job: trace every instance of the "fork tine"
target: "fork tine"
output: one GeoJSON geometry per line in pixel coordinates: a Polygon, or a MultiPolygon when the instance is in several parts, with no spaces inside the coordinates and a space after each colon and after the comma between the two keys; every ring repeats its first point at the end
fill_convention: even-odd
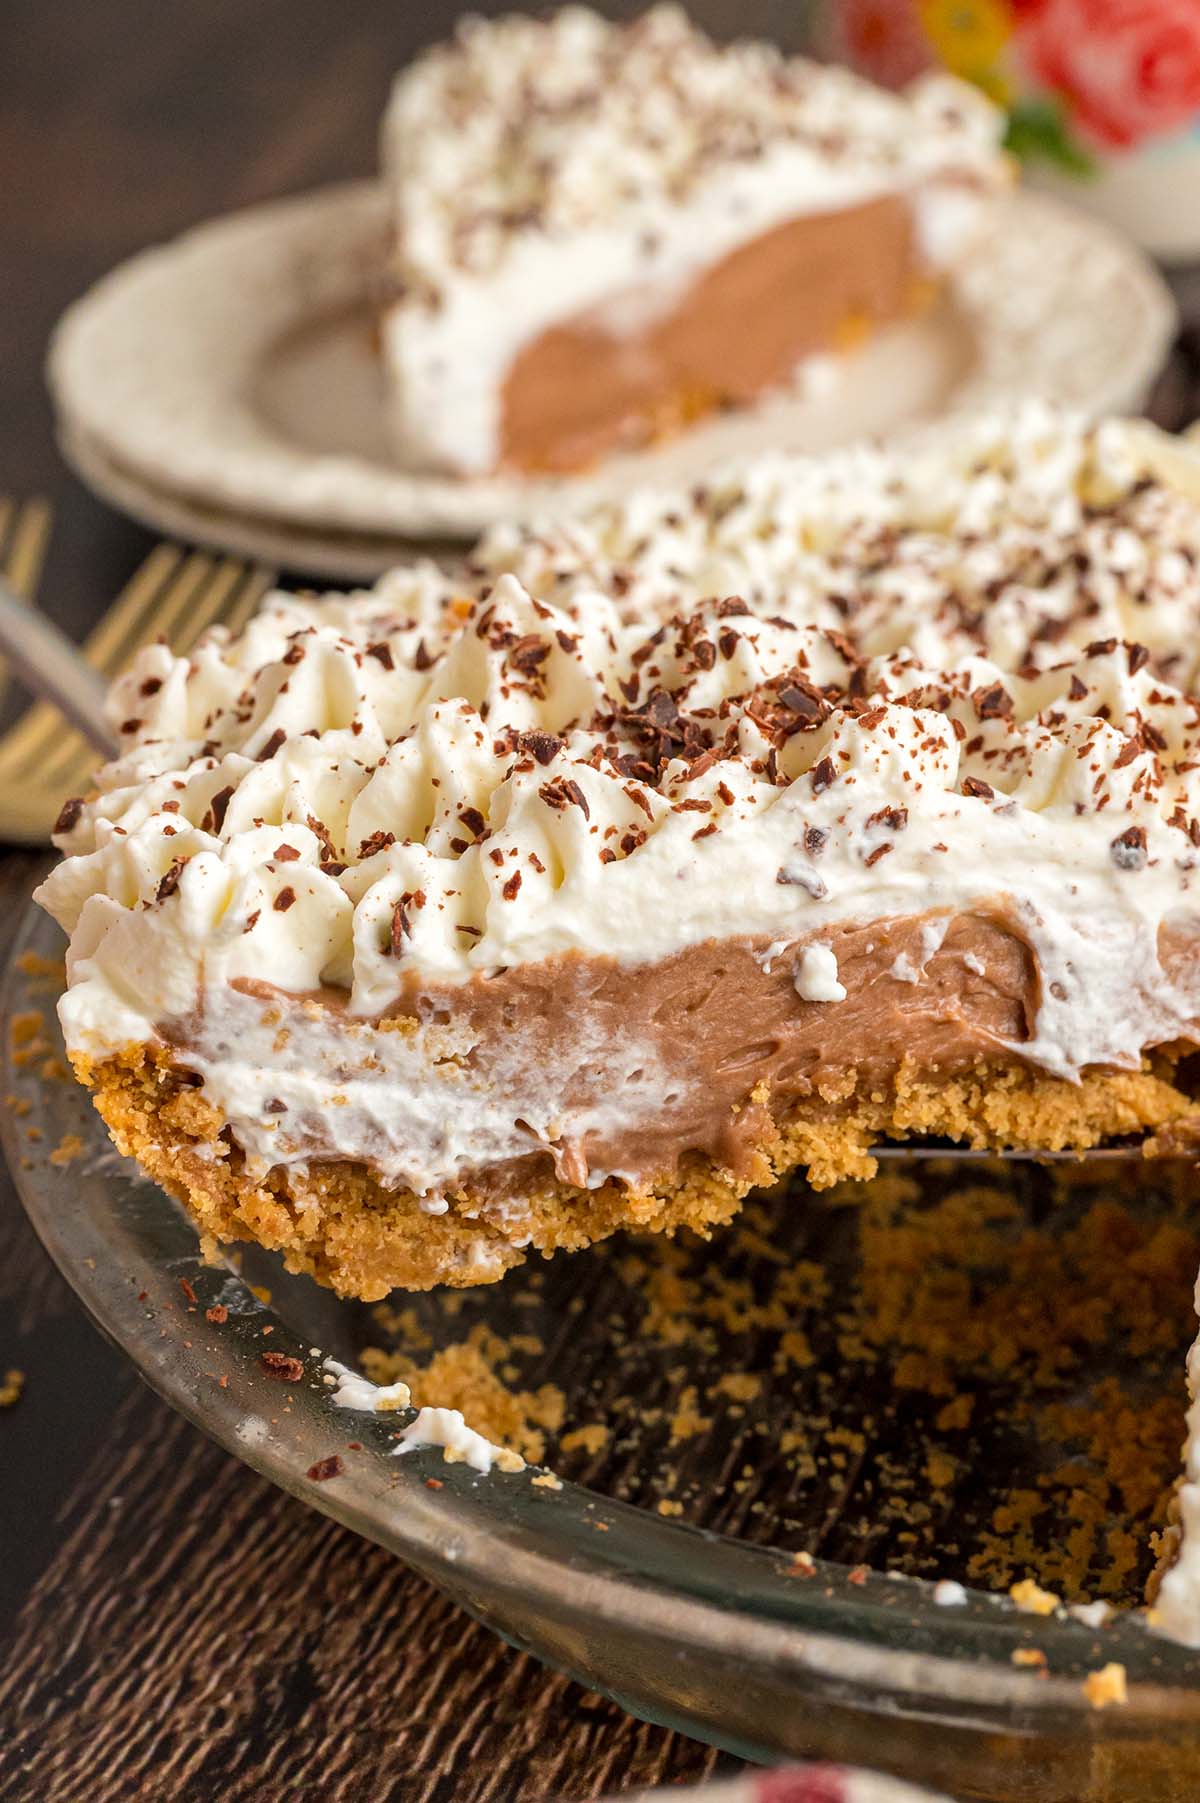
{"type": "Polygon", "coordinates": [[[31,602],[38,587],[48,546],[52,519],[50,504],[45,498],[36,497],[17,509],[5,562],[5,573],[8,585],[20,598],[31,602]]]}
{"type": "MultiPolygon", "coordinates": [[[[144,594],[130,607],[124,635],[112,647],[109,674],[117,675],[139,647],[153,639],[165,639],[175,651],[179,637],[189,637],[197,615],[207,624],[213,615],[207,596],[215,586],[219,604],[221,584],[213,582],[214,559],[202,553],[191,553],[175,566],[164,584],[147,600],[144,594]]],[[[67,773],[78,764],[93,768],[95,760],[88,747],[72,733],[64,735],[56,731],[53,743],[39,751],[39,774],[43,783],[58,789],[66,788],[67,773]]]]}
{"type": "Polygon", "coordinates": [[[167,637],[175,655],[182,655],[189,651],[203,632],[215,622],[226,618],[231,599],[244,575],[245,566],[239,561],[228,557],[215,566],[200,592],[195,596],[188,614],[167,637]]]}
{"type": "MultiPolygon", "coordinates": [[[[40,580],[50,533],[52,514],[48,501],[40,497],[18,505],[10,496],[0,496],[0,569],[9,589],[19,599],[32,604],[40,580]]],[[[0,699],[6,693],[9,679],[8,664],[0,660],[0,699]]]]}
{"type": "Polygon", "coordinates": [[[232,634],[243,630],[258,608],[265,595],[277,586],[278,572],[259,564],[250,568],[247,572],[240,592],[236,597],[223,621],[232,634]]]}
{"type": "Polygon", "coordinates": [[[187,556],[155,606],[150,624],[151,630],[138,639],[130,653],[152,639],[163,640],[173,646],[175,635],[185,628],[212,577],[215,561],[205,553],[193,552],[187,556]]]}
{"type": "MultiPolygon", "coordinates": [[[[214,560],[199,554],[160,559],[156,551],[146,562],[116,604],[124,614],[117,631],[108,631],[101,647],[109,673],[115,673],[139,643],[164,636],[177,656],[186,653],[205,629],[220,622],[238,631],[276,580],[275,573],[258,565],[249,569],[236,559],[214,560]]],[[[95,764],[94,752],[77,733],[62,731],[62,722],[54,709],[38,703],[7,739],[0,742],[0,774],[7,776],[15,764],[28,771],[35,764],[38,783],[59,795],[85,784],[95,764]]],[[[92,636],[98,640],[109,624],[108,616],[92,636]]]]}
{"type": "MultiPolygon", "coordinates": [[[[172,597],[186,556],[178,547],[163,543],[149,555],[81,646],[87,660],[107,675],[115,675],[139,644],[153,637],[160,599],[172,597]]],[[[19,770],[30,771],[35,764],[39,777],[62,765],[68,747],[75,753],[74,733],[64,735],[62,717],[52,705],[37,701],[0,743],[0,767],[6,774],[19,770]]]]}
{"type": "MultiPolygon", "coordinates": [[[[154,596],[152,605],[132,610],[122,650],[114,657],[111,673],[115,675],[141,645],[153,639],[165,639],[177,655],[217,614],[231,581],[223,565],[214,567],[213,559],[199,552],[184,558],[154,596]]],[[[90,748],[73,732],[56,738],[39,756],[39,773],[43,783],[65,790],[69,773],[77,766],[93,769],[95,760],[90,748]]],[[[241,567],[232,560],[224,560],[232,566],[235,579],[241,567]]]]}
{"type": "Polygon", "coordinates": [[[82,649],[89,662],[106,673],[115,673],[126,646],[145,633],[145,624],[160,593],[183,561],[184,553],[176,546],[164,543],[155,548],[134,575],[85,641],[82,649]]]}

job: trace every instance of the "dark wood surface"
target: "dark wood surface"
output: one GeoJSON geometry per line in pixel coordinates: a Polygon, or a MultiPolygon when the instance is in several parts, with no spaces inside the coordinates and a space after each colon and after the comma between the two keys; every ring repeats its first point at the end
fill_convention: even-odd
{"type": "MultiPolygon", "coordinates": [[[[694,1741],[648,1726],[509,1650],[386,1555],[275,1491],[169,1413],[95,1334],[42,1253],[0,1173],[0,1365],[25,1371],[26,1393],[0,1420],[0,1798],[75,1803],[319,1800],[585,1798],[642,1784],[692,1782],[729,1763],[694,1741]]],[[[50,495],[57,521],[43,604],[75,630],[100,611],[149,547],[147,535],[99,506],[66,473],[57,457],[40,371],[46,337],[60,309],[116,260],[213,212],[372,167],[376,126],[392,69],[449,23],[453,5],[371,0],[195,0],[185,8],[152,0],[5,0],[0,25],[0,492],[50,495]]],[[[761,32],[795,42],[803,8],[763,0],[693,7],[713,28],[761,32]]],[[[1200,411],[1200,339],[1185,336],[1155,398],[1154,414],[1172,426],[1200,411]]],[[[37,856],[0,852],[0,942],[8,935],[41,864],[37,856]]]]}

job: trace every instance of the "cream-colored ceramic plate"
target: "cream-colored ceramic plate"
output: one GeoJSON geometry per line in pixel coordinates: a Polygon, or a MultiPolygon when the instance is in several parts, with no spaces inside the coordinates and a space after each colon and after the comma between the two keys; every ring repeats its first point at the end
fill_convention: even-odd
{"type": "Polygon", "coordinates": [[[464,554],[462,541],[323,530],[227,511],[147,483],[109,459],[96,444],[60,425],[59,444],[65,459],[88,486],[110,504],[166,538],[224,551],[293,575],[351,583],[370,583],[386,569],[432,554],[444,563],[464,554]]]}
{"type": "MultiPolygon", "coordinates": [[[[136,512],[174,529],[160,507],[190,506],[210,522],[202,536],[262,554],[264,530],[298,532],[299,563],[306,541],[366,537],[367,545],[350,545],[359,573],[387,565],[403,537],[470,538],[493,520],[561,511],[648,481],[691,481],[716,459],[770,447],[810,449],[899,429],[919,419],[1035,393],[1093,411],[1135,408],[1160,364],[1176,320],[1169,293],[1149,262],[1109,228],[1044,197],[1020,192],[996,202],[978,253],[931,315],[886,332],[839,364],[819,395],[777,398],[746,414],[726,416],[653,451],[611,460],[585,477],[560,481],[505,479],[458,481],[407,472],[390,461],[384,427],[383,380],[371,330],[370,291],[384,254],[385,212],[380,189],[365,182],[329,189],[216,220],[115,270],[67,312],[54,336],[48,368],[66,451],[107,494],[126,484],[136,512]]],[[[349,574],[351,562],[323,565],[349,574]]]]}

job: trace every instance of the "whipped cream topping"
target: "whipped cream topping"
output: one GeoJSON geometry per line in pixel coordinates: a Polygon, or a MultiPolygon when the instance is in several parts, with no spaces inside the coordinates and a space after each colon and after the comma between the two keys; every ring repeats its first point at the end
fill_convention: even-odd
{"type": "Polygon", "coordinates": [[[1200,685],[1200,459],[1194,447],[1137,422],[1112,420],[1096,426],[1029,401],[1008,414],[961,418],[926,430],[899,447],[855,446],[820,457],[776,455],[730,464],[690,491],[645,488],[621,503],[593,508],[568,521],[494,528],[471,555],[477,581],[512,570],[531,591],[567,610],[586,609],[595,593],[613,596],[625,615],[667,617],[702,595],[740,595],[753,609],[842,631],[870,656],[908,647],[933,665],[982,654],[1006,669],[1046,668],[1101,638],[1127,638],[1151,648],[1157,668],[1183,689],[1200,685]]]}
{"type": "MultiPolygon", "coordinates": [[[[641,498],[644,545],[628,544],[634,509],[595,518],[558,540],[533,535],[512,547],[542,599],[509,574],[489,585],[481,556],[476,594],[422,564],[365,595],[317,600],[276,594],[239,640],[214,632],[185,660],[147,647],[113,693],[124,750],[60,823],[65,858],[38,894],[71,936],[62,1017],[70,1049],[95,1057],[166,1032],[182,1044],[244,1147],[262,1161],[309,1156],[302,1137],[285,1151],[270,1102],[321,1125],[328,1146],[431,1199],[468,1165],[557,1143],[557,1086],[518,1056],[498,1089],[479,1094],[452,1022],[419,1021],[347,1083],[344,1032],[384,1017],[411,980],[453,984],[567,952],[644,964],[708,939],[760,935],[774,957],[801,955],[840,921],[1000,909],[1035,952],[1042,986],[1032,1037],[1015,1050],[1044,1070],[1070,1077],[1088,1063],[1135,1067],[1145,1046],[1193,1035],[1200,978],[1167,975],[1159,954],[1164,928],[1195,932],[1200,823],[1200,712],[1160,671],[1175,666],[1185,617],[1195,643],[1200,509],[1153,470],[1179,454],[1129,427],[1085,428],[1038,414],[945,438],[918,459],[859,452],[820,466],[775,463],[718,481],[703,499],[641,498]],[[734,568],[728,495],[736,494],[745,598],[679,603],[697,571],[734,568]],[[255,988],[265,985],[289,1009],[285,1050],[255,988]],[[285,1003],[332,985],[344,999],[345,1029],[316,1001],[285,1003]],[[908,597],[898,626],[884,596],[895,571],[908,597]],[[1137,641],[1089,635],[1136,619],[1137,641]]],[[[673,1097],[647,1046],[592,1047],[582,1020],[567,1064],[612,1078],[581,1090],[600,1130],[609,1110],[653,1113],[673,1097]]]]}
{"type": "Polygon", "coordinates": [[[937,270],[957,258],[976,224],[980,194],[1004,180],[998,112],[974,90],[946,76],[927,77],[905,97],[881,91],[847,71],[785,56],[766,42],[717,47],[675,6],[657,6],[632,25],[614,25],[584,7],[570,6],[542,21],[523,16],[465,20],[452,41],[425,54],[397,79],[383,129],[382,148],[395,225],[394,302],[384,320],[384,345],[394,381],[396,435],[405,461],[483,472],[496,465],[501,381],[517,349],[552,324],[612,299],[614,332],[626,331],[675,298],[701,270],[752,238],[802,213],[840,209],[891,192],[911,193],[926,262],[937,270]]]}
{"type": "MultiPolygon", "coordinates": [[[[442,1447],[445,1463],[464,1463],[485,1476],[495,1467],[510,1473],[525,1470],[525,1459],[510,1449],[499,1446],[468,1425],[461,1411],[427,1405],[418,1409],[399,1435],[393,1456],[433,1447],[442,1447]]],[[[380,1413],[412,1409],[410,1388],[402,1382],[378,1385],[330,1357],[323,1360],[327,1383],[332,1387],[331,1403],[336,1407],[362,1412],[380,1413]]]]}

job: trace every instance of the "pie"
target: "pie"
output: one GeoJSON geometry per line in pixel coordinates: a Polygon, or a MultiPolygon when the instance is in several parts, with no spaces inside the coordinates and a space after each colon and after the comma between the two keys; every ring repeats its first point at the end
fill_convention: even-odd
{"type": "Polygon", "coordinates": [[[657,6],[634,24],[617,25],[575,5],[545,18],[470,19],[398,77],[383,129],[383,163],[394,236],[381,323],[395,448],[405,467],[463,475],[575,471],[817,374],[833,352],[925,305],[977,236],[986,200],[1010,181],[999,112],[975,90],[949,76],[926,77],[903,97],[877,89],[846,70],[786,57],[765,42],[717,48],[674,6],[657,6]]]}
{"type": "Polygon", "coordinates": [[[239,639],[212,631],[187,659],[147,646],[113,692],[122,750],[58,822],[63,859],[38,894],[71,937],[62,1018],[69,1055],[120,1147],[185,1203],[207,1236],[258,1241],[346,1295],[492,1280],[531,1252],[583,1246],[621,1227],[710,1230],[754,1187],[799,1169],[817,1186],[871,1171],[876,1140],[928,1134],[981,1147],[1084,1148],[1127,1134],[1184,1143],[1197,1110],[1187,1059],[1200,1037],[1200,705],[1191,696],[1200,612],[1200,468],[1194,453],[1150,429],[1113,421],[1094,428],[1032,406],[1011,417],[951,425],[904,449],[755,462],[686,495],[642,495],[564,527],[493,535],[454,577],[427,563],[395,571],[370,592],[321,599],[276,593],[239,639]]]}

